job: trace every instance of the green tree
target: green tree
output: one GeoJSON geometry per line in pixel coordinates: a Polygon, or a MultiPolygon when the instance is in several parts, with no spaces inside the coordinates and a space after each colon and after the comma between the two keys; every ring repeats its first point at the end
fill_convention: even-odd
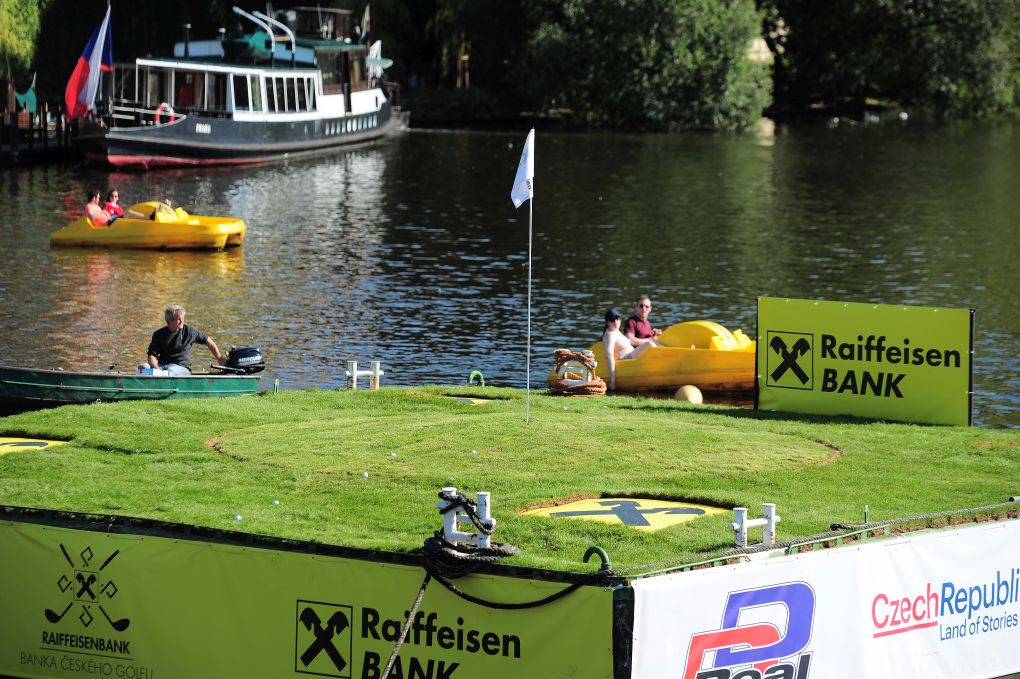
{"type": "Polygon", "coordinates": [[[929,109],[942,116],[971,116],[1010,110],[1020,102],[1020,4],[1014,0],[839,0],[821,3],[810,0],[765,0],[767,34],[776,55],[776,100],[782,104],[799,109],[818,100],[832,105],[847,101],[861,103],[868,98],[896,101],[905,106],[929,109]]]}
{"type": "Polygon", "coordinates": [[[31,64],[35,53],[36,39],[40,26],[40,17],[50,0],[0,0],[0,54],[7,74],[22,76],[31,64]]]}
{"type": "Polygon", "coordinates": [[[767,66],[750,61],[747,53],[753,39],[761,35],[762,17],[751,0],[568,0],[548,4],[529,46],[527,73],[532,97],[548,107],[566,108],[583,121],[599,126],[632,127],[727,129],[747,127],[759,118],[769,99],[771,86],[767,66]]]}

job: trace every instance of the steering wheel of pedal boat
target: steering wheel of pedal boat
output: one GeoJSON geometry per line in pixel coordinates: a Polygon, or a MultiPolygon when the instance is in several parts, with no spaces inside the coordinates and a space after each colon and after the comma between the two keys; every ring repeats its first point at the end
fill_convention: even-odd
{"type": "Polygon", "coordinates": [[[154,120],[157,125],[162,123],[162,119],[165,114],[167,117],[167,122],[170,123],[174,122],[176,117],[172,108],[167,102],[162,102],[157,108],[154,116],[154,120]]]}

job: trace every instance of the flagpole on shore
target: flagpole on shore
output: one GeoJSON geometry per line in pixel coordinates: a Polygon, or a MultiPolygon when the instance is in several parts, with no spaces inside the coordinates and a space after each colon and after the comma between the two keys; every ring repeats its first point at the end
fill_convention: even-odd
{"type": "Polygon", "coordinates": [[[530,360],[531,338],[531,310],[533,219],[534,175],[534,144],[535,130],[531,129],[526,139],[511,193],[511,199],[515,208],[519,208],[525,201],[529,202],[528,262],[527,301],[526,381],[526,399],[525,422],[529,422],[530,410],[530,360]]]}

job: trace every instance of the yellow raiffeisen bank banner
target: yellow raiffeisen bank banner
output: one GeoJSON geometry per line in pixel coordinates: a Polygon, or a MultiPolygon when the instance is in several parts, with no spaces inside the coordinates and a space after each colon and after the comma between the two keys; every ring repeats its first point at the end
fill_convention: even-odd
{"type": "MultiPolygon", "coordinates": [[[[113,534],[6,521],[0,523],[0,675],[23,677],[108,677],[138,679],[299,677],[306,676],[376,679],[381,675],[425,574],[420,568],[290,552],[127,534],[113,534]]],[[[464,601],[433,581],[429,586],[390,677],[444,679],[547,677],[612,677],[612,591],[587,585],[545,606],[519,610],[497,610],[464,601]]],[[[460,588],[483,599],[504,602],[534,601],[566,588],[566,584],[474,574],[456,581],[460,588]]]]}
{"type": "Polygon", "coordinates": [[[759,409],[830,415],[845,415],[934,424],[967,425],[971,422],[973,310],[784,299],[760,297],[758,301],[758,324],[756,402],[759,409]]]}

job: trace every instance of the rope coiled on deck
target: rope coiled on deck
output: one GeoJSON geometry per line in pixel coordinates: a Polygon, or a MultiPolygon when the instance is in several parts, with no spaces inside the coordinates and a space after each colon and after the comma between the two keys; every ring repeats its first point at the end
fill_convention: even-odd
{"type": "MultiPolygon", "coordinates": [[[[441,529],[423,543],[422,553],[426,574],[403,628],[381,677],[388,677],[420,606],[429,583],[433,578],[455,595],[467,601],[490,608],[509,610],[539,607],[561,598],[587,584],[595,584],[601,573],[576,582],[544,598],[528,602],[511,603],[490,601],[469,594],[461,590],[448,580],[466,576],[482,566],[519,553],[519,549],[510,544],[491,541],[488,548],[456,544],[447,541],[441,529]]],[[[477,512],[477,503],[460,492],[444,490],[439,492],[439,498],[450,504],[440,510],[442,514],[463,510],[476,528],[484,535],[492,535],[494,527],[485,523],[477,512]]]]}

